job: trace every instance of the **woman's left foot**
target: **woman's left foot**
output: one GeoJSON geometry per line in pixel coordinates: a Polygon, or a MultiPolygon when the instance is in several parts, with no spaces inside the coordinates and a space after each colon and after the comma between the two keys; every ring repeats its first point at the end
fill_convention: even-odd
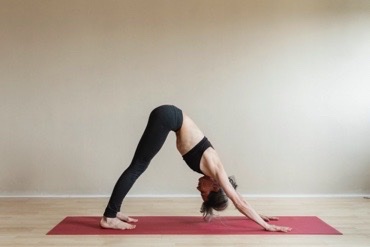
{"type": "Polygon", "coordinates": [[[117,218],[125,222],[129,223],[133,223],[138,221],[137,219],[126,216],[122,213],[120,212],[118,212],[116,216],[117,218]]]}

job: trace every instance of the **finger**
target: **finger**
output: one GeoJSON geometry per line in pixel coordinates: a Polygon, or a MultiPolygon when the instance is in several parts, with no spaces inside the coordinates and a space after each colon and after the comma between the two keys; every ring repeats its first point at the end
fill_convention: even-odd
{"type": "Polygon", "coordinates": [[[270,227],[265,230],[273,232],[279,231],[278,227],[275,225],[270,225],[270,227]]]}
{"type": "Polygon", "coordinates": [[[267,222],[269,222],[270,219],[268,217],[264,216],[262,216],[262,219],[267,222]]]}
{"type": "Polygon", "coordinates": [[[287,227],[283,227],[282,231],[285,232],[290,232],[292,229],[293,228],[287,227]]]}
{"type": "Polygon", "coordinates": [[[289,232],[293,229],[289,227],[278,226],[274,225],[270,225],[272,226],[269,230],[269,231],[278,232],[278,231],[283,232],[289,232]]]}
{"type": "Polygon", "coordinates": [[[264,221],[269,222],[270,218],[269,220],[269,217],[262,215],[259,216],[264,220],[264,221]]]}
{"type": "Polygon", "coordinates": [[[268,220],[274,220],[275,221],[279,220],[279,217],[273,216],[268,218],[270,219],[268,220]]]}

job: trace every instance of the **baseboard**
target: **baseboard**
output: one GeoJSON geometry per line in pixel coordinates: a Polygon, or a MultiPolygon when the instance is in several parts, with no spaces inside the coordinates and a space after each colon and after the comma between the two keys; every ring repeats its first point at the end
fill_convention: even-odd
{"type": "MultiPolygon", "coordinates": [[[[370,194],[241,194],[245,198],[361,198],[370,199],[370,194]]],[[[50,194],[48,195],[0,195],[0,198],[107,198],[111,195],[82,195],[84,194],[78,195],[79,194],[71,195],[66,194],[64,195],[56,195],[50,194]]],[[[149,194],[139,194],[135,195],[128,195],[127,198],[197,198],[201,196],[194,194],[163,194],[159,195],[149,194]]]]}

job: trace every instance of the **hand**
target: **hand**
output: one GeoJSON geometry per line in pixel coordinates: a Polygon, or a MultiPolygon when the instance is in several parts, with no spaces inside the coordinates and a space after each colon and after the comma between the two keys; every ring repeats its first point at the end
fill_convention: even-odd
{"type": "Polygon", "coordinates": [[[269,222],[270,220],[274,220],[275,221],[279,219],[278,217],[272,216],[267,216],[260,214],[260,216],[264,221],[269,222]]]}
{"type": "Polygon", "coordinates": [[[272,225],[268,225],[265,229],[266,231],[277,232],[290,232],[292,229],[293,228],[281,226],[272,225]]]}

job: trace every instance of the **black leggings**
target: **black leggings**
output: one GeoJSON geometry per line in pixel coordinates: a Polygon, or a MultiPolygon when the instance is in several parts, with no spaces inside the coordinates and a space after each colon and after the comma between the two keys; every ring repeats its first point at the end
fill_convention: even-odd
{"type": "Polygon", "coordinates": [[[176,132],[181,128],[183,120],[182,111],[177,107],[170,105],[164,105],[154,109],[151,113],[145,130],[140,140],[131,163],[127,169],[122,174],[116,183],[109,201],[104,213],[104,217],[114,218],[120,210],[122,202],[126,195],[140,175],[145,171],[153,157],[157,154],[163,145],[170,131],[176,132]]]}

